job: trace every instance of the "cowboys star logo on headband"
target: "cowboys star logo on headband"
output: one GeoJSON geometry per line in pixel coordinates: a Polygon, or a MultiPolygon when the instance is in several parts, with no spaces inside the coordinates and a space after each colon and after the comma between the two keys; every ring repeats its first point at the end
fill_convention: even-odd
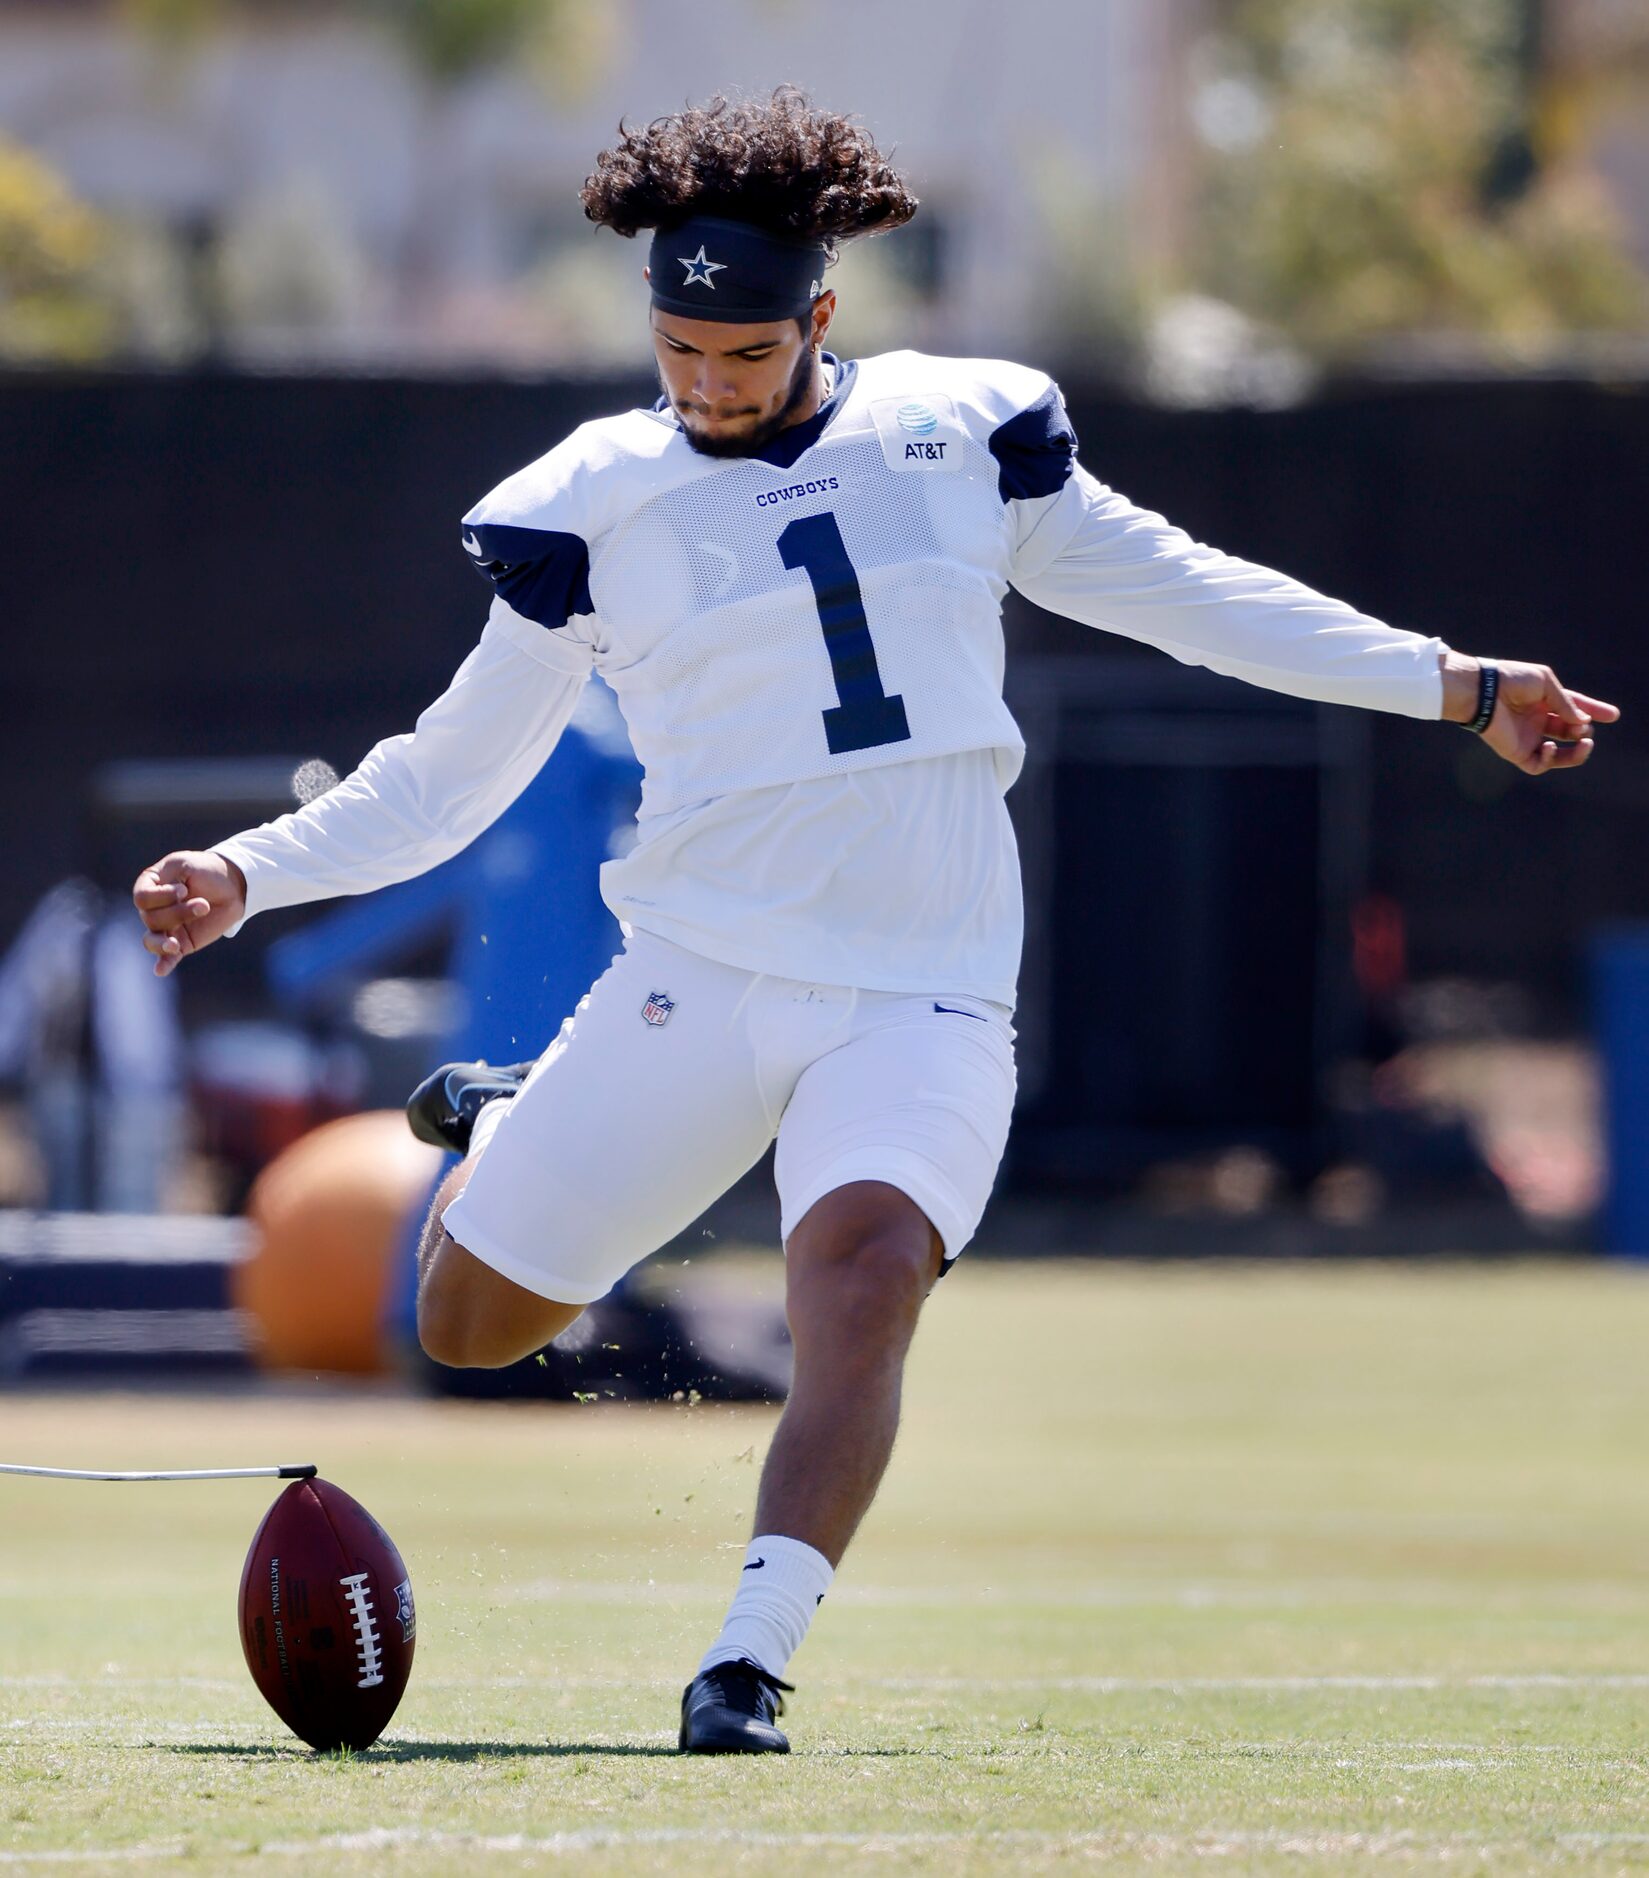
{"type": "Polygon", "coordinates": [[[714,291],[715,283],[711,277],[714,272],[723,270],[727,264],[715,262],[707,259],[705,247],[702,241],[695,256],[677,258],[687,271],[683,287],[701,283],[714,291]]]}
{"type": "Polygon", "coordinates": [[[754,323],[805,317],[819,293],[828,256],[823,243],[728,218],[697,214],[653,233],[648,270],[655,309],[695,320],[754,323]],[[710,259],[712,246],[719,259],[710,259]]]}

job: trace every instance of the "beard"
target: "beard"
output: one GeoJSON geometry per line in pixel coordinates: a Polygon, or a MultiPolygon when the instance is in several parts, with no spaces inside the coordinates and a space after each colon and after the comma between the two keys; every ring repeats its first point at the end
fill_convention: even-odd
{"type": "Polygon", "coordinates": [[[756,454],[791,423],[797,411],[805,401],[812,384],[816,355],[809,349],[803,352],[789,386],[783,406],[776,414],[758,423],[753,429],[729,435],[705,436],[693,429],[679,408],[672,406],[691,448],[700,454],[716,458],[742,457],[756,454]]]}

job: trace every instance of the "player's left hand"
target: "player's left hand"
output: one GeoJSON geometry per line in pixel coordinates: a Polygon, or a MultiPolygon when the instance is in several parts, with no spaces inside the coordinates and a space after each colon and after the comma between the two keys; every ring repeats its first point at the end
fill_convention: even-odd
{"type": "Polygon", "coordinates": [[[1564,687],[1549,666],[1496,660],[1500,675],[1495,714],[1481,737],[1496,753],[1531,776],[1579,766],[1592,756],[1595,726],[1616,722],[1621,714],[1615,705],[1564,687]]]}

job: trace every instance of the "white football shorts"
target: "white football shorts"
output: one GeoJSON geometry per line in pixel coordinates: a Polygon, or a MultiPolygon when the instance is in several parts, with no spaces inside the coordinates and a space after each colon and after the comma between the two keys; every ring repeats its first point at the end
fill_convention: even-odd
{"type": "Polygon", "coordinates": [[[1014,1030],[1006,1007],[970,996],[895,993],[800,982],[723,964],[636,929],[534,1067],[518,1096],[484,1114],[469,1183],[445,1211],[445,1229],[458,1243],[518,1285],[557,1301],[582,1305],[603,1296],[628,1269],[683,1230],[757,1161],[776,1136],[776,1177],[785,1240],[817,1199],[850,1181],[885,1181],[908,1195],[940,1231],[947,1268],[976,1232],[1005,1146],[1015,1091],[1014,1030]]]}

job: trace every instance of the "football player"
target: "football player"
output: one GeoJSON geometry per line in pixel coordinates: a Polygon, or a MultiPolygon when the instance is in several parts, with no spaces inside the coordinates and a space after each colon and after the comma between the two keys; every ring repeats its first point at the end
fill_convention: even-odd
{"type": "Polygon", "coordinates": [[[547,760],[592,670],[615,690],[645,773],[635,846],[601,871],[624,946],[534,1064],[445,1066],[414,1097],[414,1127],[466,1155],[440,1188],[420,1249],[419,1337],[440,1363],[502,1367],[539,1349],[731,1185],[775,1141],[795,1379],[762,1471],[752,1536],[725,1621],[683,1695],[680,1744],[691,1752],[783,1752],[781,1680],[881,1479],[896,1434],[903,1362],[925,1295],[973,1236],[1003,1150],[1015,1091],[1013,1007],[1022,933],[1021,886],[1005,801],[1024,748],[1002,696],[1004,591],[1245,681],[1302,697],[1463,724],[1530,775],[1582,764],[1615,707],[1564,687],[1545,666],[1474,658],[1191,539],[1086,471],[1056,385],[1028,365],[899,351],[851,362],[827,349],[837,296],[825,283],[839,242],[900,227],[918,203],[863,128],[787,87],[760,101],[717,101],[619,134],[583,187],[585,214],[620,237],[648,236],[649,335],[663,396],[584,426],[483,497],[462,520],[461,544],[494,592],[480,641],[411,733],[379,744],[347,779],[300,810],[202,852],[174,852],[143,872],[134,894],[160,974],[265,909],[369,890],[436,866],[489,826],[547,760]]]}

